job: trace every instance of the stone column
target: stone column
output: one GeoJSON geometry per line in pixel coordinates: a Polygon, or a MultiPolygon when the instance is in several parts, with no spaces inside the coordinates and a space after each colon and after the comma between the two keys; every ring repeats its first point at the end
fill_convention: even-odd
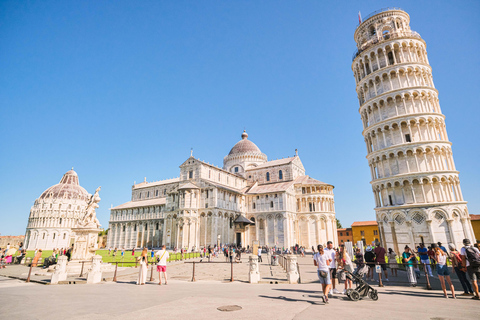
{"type": "Polygon", "coordinates": [[[147,221],[146,226],[147,224],[147,230],[145,243],[145,247],[148,247],[149,246],[150,230],[150,225],[147,221]]]}
{"type": "Polygon", "coordinates": [[[431,223],[432,223],[432,220],[426,220],[428,228],[431,238],[431,243],[436,243],[436,241],[435,237],[431,223]]]}
{"type": "MultiPolygon", "coordinates": [[[[455,233],[453,231],[453,227],[452,225],[454,220],[452,219],[446,219],[447,223],[448,229],[450,233],[451,241],[452,242],[456,245],[457,245],[458,241],[456,238],[455,233]]],[[[462,242],[461,240],[460,243],[462,242]]],[[[447,247],[448,249],[448,246],[447,247]]]]}
{"type": "Polygon", "coordinates": [[[258,264],[258,256],[256,255],[250,255],[249,258],[249,283],[258,283],[260,279],[259,267],[258,264]]]}
{"type": "Polygon", "coordinates": [[[395,229],[394,222],[392,221],[388,222],[390,223],[392,238],[395,252],[399,253],[400,252],[399,250],[397,238],[395,229]]]}
{"type": "Polygon", "coordinates": [[[294,255],[287,255],[287,280],[290,284],[294,284],[298,283],[299,277],[299,275],[297,265],[297,257],[294,255]]]}

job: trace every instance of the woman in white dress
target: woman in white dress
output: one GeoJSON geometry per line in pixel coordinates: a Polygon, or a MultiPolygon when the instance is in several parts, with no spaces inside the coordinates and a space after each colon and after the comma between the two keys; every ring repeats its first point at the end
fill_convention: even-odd
{"type": "Polygon", "coordinates": [[[147,275],[148,269],[148,263],[147,256],[148,252],[147,248],[144,248],[139,258],[140,265],[139,272],[139,276],[136,284],[139,285],[144,285],[146,282],[147,275]]]}

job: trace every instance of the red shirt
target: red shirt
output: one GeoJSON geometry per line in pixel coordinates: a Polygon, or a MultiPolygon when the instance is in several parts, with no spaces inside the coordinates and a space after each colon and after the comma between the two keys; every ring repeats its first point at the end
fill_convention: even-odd
{"type": "Polygon", "coordinates": [[[376,256],[375,261],[378,263],[383,264],[387,263],[385,261],[385,256],[386,252],[384,248],[382,247],[376,247],[374,250],[374,252],[376,256]]]}

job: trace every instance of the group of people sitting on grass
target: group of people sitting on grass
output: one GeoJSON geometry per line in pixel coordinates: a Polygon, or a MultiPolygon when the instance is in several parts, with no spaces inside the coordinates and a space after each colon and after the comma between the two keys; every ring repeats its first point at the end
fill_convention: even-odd
{"type": "Polygon", "coordinates": [[[423,243],[414,250],[407,245],[400,257],[390,248],[386,251],[377,240],[374,247],[367,246],[363,255],[360,248],[354,248],[354,254],[351,258],[343,244],[338,248],[334,248],[332,242],[328,241],[326,246],[319,245],[313,257],[319,280],[322,285],[323,294],[322,299],[326,304],[330,295],[340,293],[335,287],[335,281],[338,272],[345,284],[344,294],[352,285],[352,278],[348,275],[354,272],[362,277],[366,276],[366,280],[379,281],[374,279],[374,268],[379,265],[380,271],[384,273],[384,281],[388,281],[387,264],[391,270],[391,275],[397,277],[399,266],[405,266],[408,281],[411,286],[416,286],[420,273],[420,265],[428,276],[433,277],[432,270],[436,270],[445,298],[449,297],[447,293],[446,281],[451,291],[452,298],[456,299],[455,291],[450,278],[450,273],[456,273],[464,290],[463,296],[472,296],[472,299],[479,300],[479,290],[477,281],[480,277],[480,252],[477,246],[472,246],[469,239],[463,239],[463,246],[459,253],[453,243],[448,244],[449,251],[440,243],[433,244],[427,249],[423,243]],[[433,256],[428,254],[430,248],[434,252],[433,256]]]}

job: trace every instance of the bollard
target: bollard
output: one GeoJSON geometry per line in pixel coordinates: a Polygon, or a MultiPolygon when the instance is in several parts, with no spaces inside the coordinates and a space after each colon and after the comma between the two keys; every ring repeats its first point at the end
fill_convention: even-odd
{"type": "Polygon", "coordinates": [[[425,275],[426,277],[426,289],[428,290],[432,290],[429,279],[429,277],[428,273],[426,269],[426,265],[427,264],[423,263],[425,275]]]}
{"type": "Polygon", "coordinates": [[[30,265],[28,276],[26,280],[26,282],[30,282],[30,278],[33,265],[33,259],[32,262],[30,265]]]}
{"type": "Polygon", "coordinates": [[[148,281],[152,281],[155,279],[153,278],[154,266],[156,264],[152,263],[152,266],[150,280],[148,281]]]}
{"type": "Polygon", "coordinates": [[[298,262],[297,261],[297,266],[298,274],[299,278],[298,283],[301,284],[301,279],[300,270],[298,262]]]}
{"type": "Polygon", "coordinates": [[[382,280],[382,271],[384,270],[380,269],[380,273],[378,274],[379,276],[379,287],[384,287],[382,280]]]}
{"type": "Polygon", "coordinates": [[[82,261],[82,265],[80,275],[79,277],[82,277],[83,275],[84,265],[84,261],[82,261]]]}
{"type": "Polygon", "coordinates": [[[115,265],[116,263],[115,270],[113,280],[113,282],[117,282],[117,270],[118,264],[116,261],[115,265]]]}
{"type": "Polygon", "coordinates": [[[233,274],[233,260],[231,263],[231,277],[230,282],[233,282],[234,281],[233,274]]]}
{"type": "Polygon", "coordinates": [[[195,260],[193,263],[192,281],[193,282],[197,281],[196,280],[195,277],[195,260]]]}

